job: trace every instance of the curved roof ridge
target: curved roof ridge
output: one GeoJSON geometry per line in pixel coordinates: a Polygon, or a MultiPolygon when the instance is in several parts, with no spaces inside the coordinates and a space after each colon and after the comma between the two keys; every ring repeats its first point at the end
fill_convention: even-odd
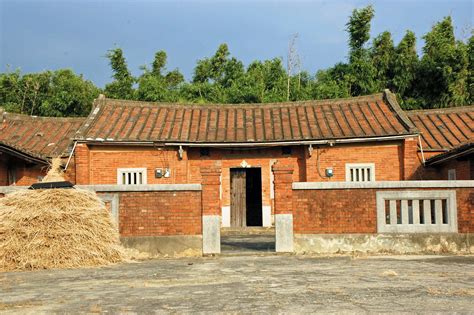
{"type": "Polygon", "coordinates": [[[84,117],[61,117],[43,116],[29,115],[25,114],[13,113],[5,111],[4,110],[3,108],[0,108],[0,113],[3,113],[3,118],[6,119],[4,118],[15,120],[46,120],[67,121],[74,121],[81,122],[86,118],[84,117]]]}
{"type": "Polygon", "coordinates": [[[240,143],[272,143],[277,142],[343,139],[353,138],[370,140],[375,137],[412,136],[419,133],[404,112],[402,111],[393,95],[386,90],[382,93],[357,97],[323,100],[316,100],[293,102],[238,104],[201,104],[159,103],[108,99],[100,97],[94,101],[93,109],[76,134],[75,139],[81,141],[97,141],[101,143],[152,142],[214,144],[218,143],[229,145],[240,143]]]}
{"type": "Polygon", "coordinates": [[[448,107],[444,108],[424,109],[408,110],[404,111],[409,115],[418,114],[442,113],[459,112],[474,111],[474,105],[468,105],[464,106],[448,107]]]}
{"type": "Polygon", "coordinates": [[[96,101],[102,100],[108,103],[117,103],[121,106],[149,106],[178,107],[176,106],[205,108],[208,107],[220,107],[224,106],[229,107],[285,107],[306,104],[310,105],[329,104],[351,101],[369,101],[383,99],[383,92],[379,93],[361,96],[343,98],[312,100],[292,101],[260,103],[202,103],[180,102],[159,102],[145,101],[129,100],[108,98],[96,99],[96,101]]]}

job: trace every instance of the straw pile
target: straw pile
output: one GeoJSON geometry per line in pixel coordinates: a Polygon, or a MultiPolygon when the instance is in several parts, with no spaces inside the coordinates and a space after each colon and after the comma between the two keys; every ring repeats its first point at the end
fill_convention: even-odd
{"type": "Polygon", "coordinates": [[[28,190],[12,193],[0,199],[0,270],[4,271],[15,270],[25,270],[59,268],[73,268],[105,265],[122,261],[126,259],[126,253],[120,245],[118,232],[112,221],[111,216],[95,193],[77,189],[46,189],[42,190],[28,190]]]}
{"type": "Polygon", "coordinates": [[[62,163],[61,159],[59,158],[53,158],[50,167],[47,174],[42,180],[42,182],[57,182],[64,181],[64,172],[61,167],[62,163]]]}

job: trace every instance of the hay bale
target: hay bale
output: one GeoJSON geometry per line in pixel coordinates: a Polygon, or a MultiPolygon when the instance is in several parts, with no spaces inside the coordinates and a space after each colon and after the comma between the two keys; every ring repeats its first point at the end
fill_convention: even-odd
{"type": "Polygon", "coordinates": [[[46,175],[42,180],[42,182],[57,182],[64,181],[64,172],[62,168],[62,163],[61,158],[57,157],[52,159],[49,169],[46,175]]]}
{"type": "Polygon", "coordinates": [[[0,199],[0,269],[4,271],[13,270],[25,270],[59,268],[74,268],[106,265],[123,261],[126,255],[120,244],[118,232],[114,225],[110,214],[95,193],[88,191],[76,189],[46,189],[21,191],[10,194],[0,199]]]}

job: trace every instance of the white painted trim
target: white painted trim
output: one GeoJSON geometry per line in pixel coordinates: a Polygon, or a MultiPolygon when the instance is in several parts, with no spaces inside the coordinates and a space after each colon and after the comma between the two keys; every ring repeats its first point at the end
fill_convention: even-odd
{"type": "MultiPolygon", "coordinates": [[[[148,191],[201,191],[202,189],[201,184],[149,184],[147,185],[75,185],[74,187],[76,188],[95,191],[98,192],[125,192],[148,191]]],[[[6,194],[17,191],[24,190],[29,188],[29,186],[0,186],[0,193],[6,194]]]]}
{"type": "MultiPolygon", "coordinates": [[[[319,145],[317,144],[325,145],[341,143],[357,143],[374,142],[399,140],[409,138],[417,137],[420,133],[411,133],[405,135],[383,136],[356,138],[343,139],[321,140],[302,140],[288,141],[244,142],[228,142],[230,143],[212,142],[201,143],[195,142],[161,142],[160,145],[175,147],[183,146],[184,147],[230,147],[228,148],[237,147],[269,147],[293,145],[319,145]]],[[[80,143],[87,143],[93,145],[145,145],[152,146],[157,142],[151,141],[120,141],[112,139],[90,138],[74,138],[80,143]]]]}
{"type": "Polygon", "coordinates": [[[263,205],[262,208],[262,226],[265,227],[270,227],[272,226],[271,207],[272,206],[267,205],[263,205]]]}
{"type": "Polygon", "coordinates": [[[147,169],[145,168],[117,168],[117,184],[120,185],[137,185],[135,184],[130,184],[122,183],[122,173],[126,172],[127,173],[142,173],[143,175],[143,179],[142,177],[143,183],[142,185],[146,185],[147,183],[147,169]]]}
{"type": "Polygon", "coordinates": [[[464,180],[448,181],[445,180],[441,181],[389,181],[367,182],[294,182],[291,187],[296,190],[314,190],[337,189],[356,189],[379,188],[474,188],[474,180],[464,180]]]}
{"type": "MultiPolygon", "coordinates": [[[[458,232],[457,212],[456,190],[445,190],[423,191],[418,190],[416,191],[380,191],[376,192],[377,224],[377,233],[454,233],[458,232]],[[436,224],[427,223],[423,224],[408,224],[408,200],[422,200],[424,201],[435,200],[436,214],[436,221],[441,217],[441,199],[447,199],[448,219],[448,224],[443,224],[438,221],[436,224]],[[386,199],[392,201],[401,200],[402,221],[400,225],[391,220],[390,224],[386,224],[385,203],[386,199]]],[[[394,214],[396,214],[396,209],[393,209],[394,214]]]]}
{"type": "Polygon", "coordinates": [[[231,226],[230,217],[230,206],[223,206],[222,209],[222,227],[229,227],[231,226]]]}
{"type": "Polygon", "coordinates": [[[146,185],[77,185],[74,187],[85,189],[101,192],[117,192],[140,191],[201,191],[202,188],[201,184],[150,184],[146,185]]]}
{"type": "Polygon", "coordinates": [[[375,181],[376,176],[375,175],[375,163],[346,163],[345,166],[345,177],[347,182],[357,182],[355,181],[351,181],[350,171],[352,167],[353,168],[357,169],[362,168],[364,169],[369,168],[371,173],[370,180],[366,182],[371,182],[375,181]]]}
{"type": "Polygon", "coordinates": [[[111,204],[111,215],[116,225],[117,231],[119,228],[119,197],[118,193],[114,193],[110,194],[102,194],[97,196],[105,203],[106,202],[110,202],[111,204]]]}

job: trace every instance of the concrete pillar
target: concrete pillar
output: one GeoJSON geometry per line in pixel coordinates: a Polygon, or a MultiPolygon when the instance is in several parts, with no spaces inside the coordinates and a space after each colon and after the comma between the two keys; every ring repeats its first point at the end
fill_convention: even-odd
{"type": "Polygon", "coordinates": [[[90,179],[90,167],[91,169],[90,160],[90,151],[86,143],[77,143],[74,154],[75,163],[74,163],[73,167],[75,167],[75,172],[76,184],[81,185],[86,185],[91,184],[90,179]]]}
{"type": "Polygon", "coordinates": [[[203,254],[216,254],[221,252],[220,243],[221,209],[220,194],[220,181],[221,169],[218,165],[213,167],[205,167],[201,168],[202,183],[202,226],[203,248],[203,254]]]}
{"type": "Polygon", "coordinates": [[[274,175],[275,205],[275,222],[276,252],[294,252],[293,237],[293,217],[292,200],[293,166],[281,164],[279,163],[274,164],[272,168],[274,175]]]}

